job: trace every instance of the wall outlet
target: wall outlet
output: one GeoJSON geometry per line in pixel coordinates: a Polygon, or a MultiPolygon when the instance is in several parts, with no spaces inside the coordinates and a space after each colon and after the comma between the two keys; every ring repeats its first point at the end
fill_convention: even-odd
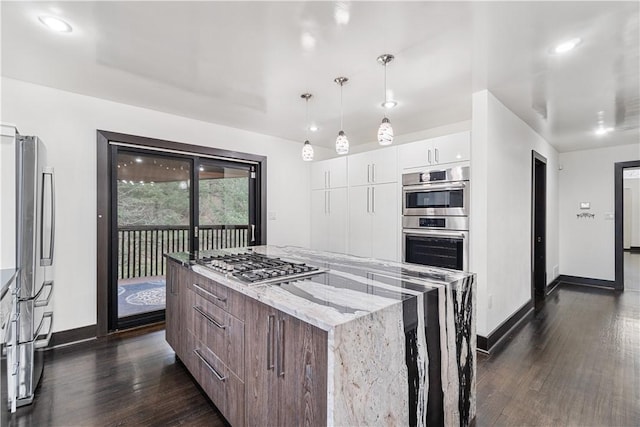
{"type": "Polygon", "coordinates": [[[274,211],[269,211],[268,214],[268,220],[276,220],[276,212],[274,211]]]}
{"type": "Polygon", "coordinates": [[[491,309],[492,307],[492,303],[493,295],[489,295],[488,302],[488,308],[491,309]]]}

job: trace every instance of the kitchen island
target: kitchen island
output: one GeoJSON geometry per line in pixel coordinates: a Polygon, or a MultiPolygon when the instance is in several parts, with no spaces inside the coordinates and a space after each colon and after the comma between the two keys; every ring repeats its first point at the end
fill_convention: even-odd
{"type": "Polygon", "coordinates": [[[439,426],[469,425],[475,417],[475,300],[474,275],[457,271],[369,259],[292,247],[259,246],[250,248],[205,252],[194,258],[185,253],[167,254],[167,340],[213,402],[232,425],[398,425],[439,426]],[[270,279],[275,283],[249,284],[216,257],[245,251],[313,267],[315,271],[301,277],[270,279]]]}

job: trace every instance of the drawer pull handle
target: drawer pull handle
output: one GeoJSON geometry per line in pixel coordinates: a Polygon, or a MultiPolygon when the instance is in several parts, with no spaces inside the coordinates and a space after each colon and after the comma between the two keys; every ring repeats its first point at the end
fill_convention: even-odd
{"type": "Polygon", "coordinates": [[[268,319],[267,326],[267,370],[272,370],[274,367],[274,353],[273,355],[274,349],[273,341],[274,337],[274,325],[275,315],[269,315],[267,321],[268,319]]]}
{"type": "Polygon", "coordinates": [[[227,326],[221,324],[208,314],[201,308],[198,306],[193,306],[191,307],[195,310],[206,319],[217,327],[221,329],[226,329],[227,326]]]}
{"type": "Polygon", "coordinates": [[[211,365],[200,353],[198,349],[193,350],[196,355],[216,377],[219,381],[225,382],[227,378],[219,374],[211,365]]]}
{"type": "Polygon", "coordinates": [[[193,286],[204,293],[220,301],[221,302],[226,302],[227,300],[227,298],[220,297],[206,290],[197,284],[193,282],[193,286]]]}

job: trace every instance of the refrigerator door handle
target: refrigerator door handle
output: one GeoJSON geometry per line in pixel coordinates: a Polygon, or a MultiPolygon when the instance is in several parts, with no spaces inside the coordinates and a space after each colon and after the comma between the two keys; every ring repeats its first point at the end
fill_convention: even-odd
{"type": "Polygon", "coordinates": [[[43,179],[41,207],[41,229],[40,266],[51,266],[53,263],[54,245],[55,237],[55,205],[54,172],[52,167],[45,167],[43,170],[42,180],[43,179]],[[45,213],[48,213],[49,222],[49,228],[48,245],[45,245],[45,213]],[[48,203],[45,204],[48,195],[49,197],[48,203]],[[49,193],[44,189],[49,188],[49,193]],[[48,247],[48,251],[45,251],[45,247],[48,247]]]}
{"type": "Polygon", "coordinates": [[[54,282],[52,281],[48,281],[44,283],[42,287],[38,293],[34,298],[35,301],[34,304],[35,307],[45,307],[49,305],[53,292],[53,288],[54,282]],[[46,299],[42,300],[39,299],[45,288],[46,288],[49,287],[50,289],[46,299]]]}
{"type": "Polygon", "coordinates": [[[42,320],[39,326],[34,335],[34,348],[38,349],[43,348],[48,346],[53,332],[53,312],[46,312],[43,316],[42,320]],[[46,334],[46,338],[42,339],[38,339],[37,337],[40,336],[40,332],[47,318],[49,318],[49,329],[46,334]]]}

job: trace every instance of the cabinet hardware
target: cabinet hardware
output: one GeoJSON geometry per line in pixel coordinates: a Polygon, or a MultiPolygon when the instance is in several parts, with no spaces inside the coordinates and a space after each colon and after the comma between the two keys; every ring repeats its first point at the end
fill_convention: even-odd
{"type": "Polygon", "coordinates": [[[255,228],[256,228],[255,224],[251,224],[251,242],[255,242],[255,228]]]}
{"type": "Polygon", "coordinates": [[[273,345],[273,339],[274,319],[275,315],[269,315],[267,325],[267,370],[272,370],[274,367],[273,358],[274,360],[273,350],[274,352],[273,345]]]}
{"type": "Polygon", "coordinates": [[[371,166],[369,163],[367,166],[367,182],[370,183],[371,181],[371,177],[370,179],[371,173],[371,166]]]}
{"type": "Polygon", "coordinates": [[[439,152],[438,148],[435,148],[434,150],[435,156],[434,155],[435,159],[435,162],[438,163],[439,163],[439,152]]]}
{"type": "Polygon", "coordinates": [[[195,310],[207,320],[211,323],[213,324],[220,329],[226,329],[227,325],[223,325],[216,321],[213,317],[206,313],[203,309],[198,306],[193,306],[191,307],[195,310]]]}
{"type": "Polygon", "coordinates": [[[367,213],[370,213],[370,187],[367,187],[367,213]]]}
{"type": "Polygon", "coordinates": [[[194,349],[193,351],[196,355],[215,376],[219,381],[225,382],[227,378],[224,376],[218,373],[216,369],[201,355],[198,349],[194,349]]]}
{"type": "Polygon", "coordinates": [[[430,164],[432,163],[431,158],[431,149],[428,149],[428,163],[430,164]]]}
{"type": "Polygon", "coordinates": [[[327,192],[328,194],[328,198],[327,196],[328,202],[328,213],[331,214],[331,192],[327,192]]]}
{"type": "Polygon", "coordinates": [[[327,197],[328,193],[325,189],[324,196],[324,213],[326,214],[328,213],[327,204],[327,197]]]}
{"type": "Polygon", "coordinates": [[[199,232],[199,228],[200,227],[196,226],[194,228],[194,237],[199,237],[198,232],[199,232]]]}
{"type": "Polygon", "coordinates": [[[327,188],[328,184],[326,183],[328,182],[327,177],[328,172],[326,171],[324,171],[324,188],[327,188]]]}
{"type": "Polygon", "coordinates": [[[331,171],[329,171],[327,172],[328,180],[328,188],[331,188],[331,171]]]}
{"type": "Polygon", "coordinates": [[[374,183],[376,182],[376,173],[375,164],[374,162],[371,166],[372,173],[372,177],[371,182],[374,183]]]}
{"type": "Polygon", "coordinates": [[[284,371],[285,357],[285,322],[284,318],[279,320],[278,335],[278,342],[277,375],[280,377],[284,377],[285,373],[284,371]]]}
{"type": "Polygon", "coordinates": [[[371,190],[371,212],[374,213],[375,213],[375,187],[372,187],[371,190]]]}
{"type": "Polygon", "coordinates": [[[226,302],[227,300],[227,298],[220,297],[206,290],[197,284],[193,282],[193,286],[202,292],[216,299],[221,302],[226,302]]]}

